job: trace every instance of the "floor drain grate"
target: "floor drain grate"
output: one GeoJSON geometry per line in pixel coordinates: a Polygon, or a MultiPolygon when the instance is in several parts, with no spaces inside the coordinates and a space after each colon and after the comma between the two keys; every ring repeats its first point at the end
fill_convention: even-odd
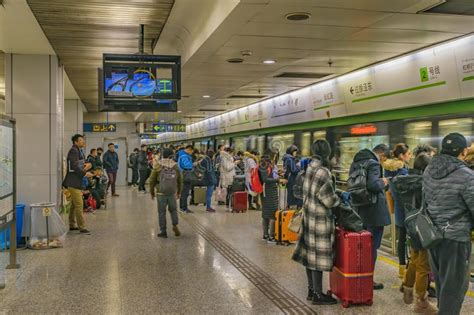
{"type": "Polygon", "coordinates": [[[182,217],[205,239],[218,251],[238,270],[281,310],[286,314],[293,314],[297,315],[310,314],[316,314],[316,312],[290,292],[283,287],[274,279],[266,273],[259,267],[250,261],[247,257],[243,256],[240,252],[197,221],[197,220],[186,215],[182,217]]]}

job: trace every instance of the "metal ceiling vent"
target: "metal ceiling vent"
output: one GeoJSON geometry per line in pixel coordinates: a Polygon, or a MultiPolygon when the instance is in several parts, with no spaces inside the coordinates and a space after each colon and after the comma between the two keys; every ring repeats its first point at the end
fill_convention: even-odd
{"type": "Polygon", "coordinates": [[[286,15],[285,18],[290,21],[302,21],[307,20],[311,18],[311,14],[306,12],[294,12],[286,15]]]}
{"type": "Polygon", "coordinates": [[[474,16],[474,1],[470,0],[441,0],[440,3],[434,6],[431,6],[426,9],[417,13],[427,13],[439,14],[462,15],[467,15],[474,16]]]}
{"type": "Polygon", "coordinates": [[[228,61],[226,62],[231,63],[237,64],[239,63],[243,63],[244,59],[242,58],[230,58],[226,60],[228,61]]]}
{"type": "Polygon", "coordinates": [[[274,76],[276,78],[285,78],[304,79],[319,79],[330,75],[332,74],[326,73],[320,73],[302,72],[284,72],[274,76]]]}

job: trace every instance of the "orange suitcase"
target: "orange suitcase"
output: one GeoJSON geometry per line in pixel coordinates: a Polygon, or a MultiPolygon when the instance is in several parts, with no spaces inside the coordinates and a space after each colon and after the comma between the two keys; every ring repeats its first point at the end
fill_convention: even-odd
{"type": "Polygon", "coordinates": [[[296,242],[298,238],[298,234],[295,233],[288,230],[288,226],[290,221],[293,217],[296,211],[294,210],[283,210],[285,211],[278,210],[275,215],[276,215],[275,226],[275,238],[279,244],[285,243],[287,244],[291,243],[296,242]]]}

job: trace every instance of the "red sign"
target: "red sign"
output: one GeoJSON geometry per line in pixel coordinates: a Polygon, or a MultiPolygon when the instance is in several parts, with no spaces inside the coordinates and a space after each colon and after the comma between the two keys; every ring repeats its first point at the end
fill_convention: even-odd
{"type": "Polygon", "coordinates": [[[373,134],[377,133],[377,128],[376,126],[372,124],[367,124],[369,125],[363,125],[352,127],[351,128],[351,135],[360,135],[373,134]]]}

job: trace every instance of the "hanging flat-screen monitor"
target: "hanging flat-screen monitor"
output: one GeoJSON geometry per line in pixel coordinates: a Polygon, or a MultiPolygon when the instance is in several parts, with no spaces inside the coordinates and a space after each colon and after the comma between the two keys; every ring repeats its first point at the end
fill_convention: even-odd
{"type": "Polygon", "coordinates": [[[180,56],[142,55],[103,54],[103,68],[99,70],[99,109],[102,111],[143,111],[164,112],[177,111],[177,101],[181,96],[181,61],[180,56]]]}

